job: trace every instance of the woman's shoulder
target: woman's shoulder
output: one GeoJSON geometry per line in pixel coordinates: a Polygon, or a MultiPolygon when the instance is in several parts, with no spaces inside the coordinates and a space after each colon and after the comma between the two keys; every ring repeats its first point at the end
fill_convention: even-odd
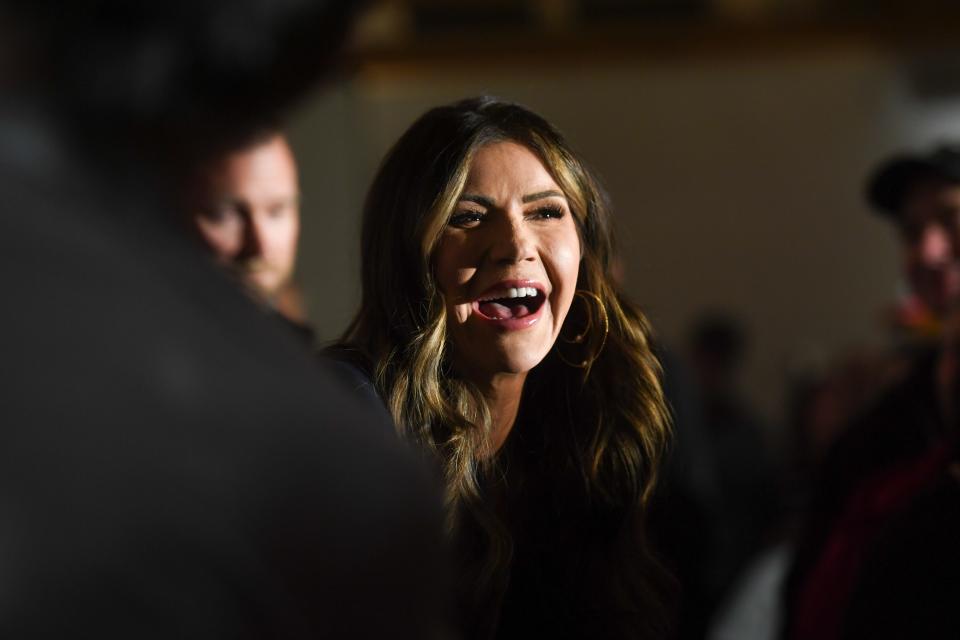
{"type": "Polygon", "coordinates": [[[382,405],[382,399],[379,394],[374,383],[373,368],[368,358],[358,349],[340,345],[335,345],[324,349],[320,352],[319,357],[324,366],[336,377],[344,383],[353,391],[365,398],[376,401],[382,405]]]}

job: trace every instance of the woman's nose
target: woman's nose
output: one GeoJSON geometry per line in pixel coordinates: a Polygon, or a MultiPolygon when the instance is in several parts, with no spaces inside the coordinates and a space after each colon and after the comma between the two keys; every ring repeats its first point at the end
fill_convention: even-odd
{"type": "Polygon", "coordinates": [[[489,259],[498,264],[507,265],[535,259],[535,244],[532,232],[525,223],[521,216],[512,216],[503,220],[491,230],[493,235],[489,254],[489,259]]]}

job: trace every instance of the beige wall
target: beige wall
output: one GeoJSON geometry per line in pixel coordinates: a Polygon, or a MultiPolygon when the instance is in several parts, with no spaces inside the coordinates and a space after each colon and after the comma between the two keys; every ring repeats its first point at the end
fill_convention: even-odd
{"type": "Polygon", "coordinates": [[[703,308],[724,308],[742,317],[755,336],[743,386],[762,410],[774,418],[779,414],[784,377],[791,360],[832,353],[849,345],[881,341],[880,310],[897,294],[896,247],[890,229],[867,213],[861,198],[862,176],[875,159],[910,140],[926,141],[954,128],[951,105],[919,105],[909,96],[897,61],[863,51],[828,55],[795,53],[764,60],[731,59],[708,63],[623,63],[565,69],[518,64],[513,68],[445,70],[367,74],[324,94],[301,111],[291,130],[300,161],[305,202],[300,272],[311,316],[322,338],[333,338],[345,325],[358,301],[358,214],[365,187],[384,151],[414,118],[430,106],[483,92],[524,103],[554,122],[600,174],[612,195],[625,265],[627,292],[649,312],[660,335],[679,345],[692,317],[703,308]]]}

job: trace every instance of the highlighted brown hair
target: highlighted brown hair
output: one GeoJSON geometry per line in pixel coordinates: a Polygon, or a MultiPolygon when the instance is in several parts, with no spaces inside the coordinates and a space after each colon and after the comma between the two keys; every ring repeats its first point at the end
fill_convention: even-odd
{"type": "MultiPolygon", "coordinates": [[[[659,365],[651,350],[648,325],[642,314],[619,293],[612,276],[613,244],[607,201],[600,186],[555,128],[541,117],[519,106],[483,97],[432,109],[416,121],[387,154],[369,191],[364,210],[362,238],[362,300],[360,310],[336,348],[362,356],[403,437],[420,445],[437,456],[445,472],[451,530],[456,530],[464,518],[474,521],[487,537],[486,552],[469,579],[480,592],[510,564],[511,533],[483,497],[479,479],[496,473],[497,457],[489,455],[490,413],[478,389],[451,370],[445,306],[432,269],[432,252],[463,189],[474,153],[483,145],[508,140],[528,147],[542,162],[566,195],[583,248],[577,288],[597,295],[609,317],[609,333],[604,347],[588,369],[572,367],[552,352],[529,375],[521,406],[535,405],[539,422],[549,423],[548,436],[558,465],[592,507],[635,522],[625,540],[635,558],[639,549],[647,575],[625,576],[620,582],[634,584],[622,594],[623,606],[649,609],[662,593],[642,537],[643,508],[654,487],[658,467],[669,436],[669,420],[659,379],[659,365]]],[[[577,322],[573,312],[564,324],[577,322]]]]}

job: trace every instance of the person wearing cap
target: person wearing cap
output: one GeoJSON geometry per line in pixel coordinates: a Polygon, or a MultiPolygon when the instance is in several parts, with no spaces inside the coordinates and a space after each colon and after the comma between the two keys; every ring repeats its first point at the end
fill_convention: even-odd
{"type": "Polygon", "coordinates": [[[928,155],[900,155],[881,165],[870,180],[867,189],[868,201],[877,212],[893,221],[899,232],[902,249],[904,274],[917,301],[934,320],[942,320],[960,298],[960,260],[957,255],[960,238],[960,146],[941,146],[928,155]]]}
{"type": "Polygon", "coordinates": [[[954,609],[960,594],[960,467],[957,452],[957,320],[960,309],[960,147],[943,146],[926,155],[899,155],[881,164],[867,181],[866,199],[878,213],[894,222],[901,242],[903,271],[916,303],[933,321],[923,340],[914,341],[908,373],[880,394],[878,400],[845,430],[826,457],[798,542],[794,564],[785,591],[784,638],[791,640],[845,638],[960,638],[960,619],[954,609]]]}

